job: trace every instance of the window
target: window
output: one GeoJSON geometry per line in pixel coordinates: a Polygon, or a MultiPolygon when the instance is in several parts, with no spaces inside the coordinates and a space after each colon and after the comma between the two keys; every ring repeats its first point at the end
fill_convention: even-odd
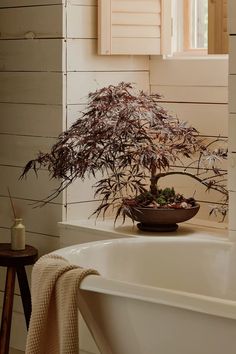
{"type": "Polygon", "coordinates": [[[173,32],[174,40],[174,52],[185,54],[226,54],[228,51],[227,15],[227,0],[173,0],[173,20],[174,34],[173,32]]]}

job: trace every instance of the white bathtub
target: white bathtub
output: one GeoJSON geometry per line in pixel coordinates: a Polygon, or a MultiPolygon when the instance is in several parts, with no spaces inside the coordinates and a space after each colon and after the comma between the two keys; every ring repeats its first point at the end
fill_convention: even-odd
{"type": "Polygon", "coordinates": [[[68,247],[55,252],[68,259],[71,263],[94,268],[100,272],[101,276],[89,276],[82,282],[78,297],[81,311],[89,327],[102,354],[236,354],[236,252],[234,244],[228,241],[200,240],[165,238],[127,238],[94,242],[68,247]]]}

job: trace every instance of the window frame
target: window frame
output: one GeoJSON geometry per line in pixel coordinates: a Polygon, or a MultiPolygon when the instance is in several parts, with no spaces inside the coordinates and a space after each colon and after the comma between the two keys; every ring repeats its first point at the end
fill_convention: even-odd
{"type": "Polygon", "coordinates": [[[190,1],[192,0],[182,0],[183,2],[183,25],[182,23],[183,29],[183,52],[184,54],[195,55],[208,55],[208,50],[203,48],[192,48],[190,45],[190,1]]]}

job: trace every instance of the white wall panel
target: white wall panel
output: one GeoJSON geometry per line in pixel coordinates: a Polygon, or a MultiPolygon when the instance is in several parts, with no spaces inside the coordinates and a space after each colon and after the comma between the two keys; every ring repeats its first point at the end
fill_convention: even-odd
{"type": "MultiPolygon", "coordinates": [[[[48,152],[52,145],[55,141],[55,139],[51,138],[32,137],[9,135],[0,135],[0,164],[10,165],[17,166],[24,166],[29,160],[34,159],[39,151],[48,152]]],[[[37,180],[35,183],[35,188],[37,188],[37,180]]]]}
{"type": "Polygon", "coordinates": [[[226,59],[204,60],[206,59],[179,59],[173,60],[151,59],[150,69],[152,73],[151,75],[150,82],[151,85],[177,86],[222,86],[227,87],[228,83],[228,60],[226,59]]]}
{"type": "Polygon", "coordinates": [[[67,192],[67,196],[70,203],[83,202],[87,202],[95,199],[94,196],[95,188],[93,188],[96,182],[102,178],[102,175],[98,172],[95,179],[94,177],[86,178],[85,181],[77,180],[71,185],[68,187],[67,192]]]}
{"type": "Polygon", "coordinates": [[[62,71],[63,55],[62,57],[63,49],[62,51],[63,41],[60,39],[42,39],[40,40],[36,39],[34,40],[5,40],[0,42],[0,71],[62,71]]]}
{"type": "Polygon", "coordinates": [[[111,57],[97,55],[97,41],[92,39],[68,39],[67,44],[67,70],[70,71],[124,71],[149,70],[149,61],[148,56],[109,56],[111,57]]]}
{"type": "Polygon", "coordinates": [[[134,83],[138,86],[136,87],[145,91],[149,91],[149,76],[148,72],[111,72],[113,73],[105,72],[75,72],[73,73],[68,73],[67,80],[67,103],[70,104],[86,103],[88,93],[96,90],[108,85],[113,84],[117,84],[122,81],[134,83]]]}
{"type": "Polygon", "coordinates": [[[95,221],[96,216],[92,216],[92,215],[95,210],[99,205],[99,202],[97,201],[92,200],[88,202],[75,203],[73,204],[68,204],[67,209],[67,220],[71,220],[69,221],[76,220],[87,219],[90,217],[94,218],[95,221]]]}
{"type": "Polygon", "coordinates": [[[93,6],[68,6],[67,11],[67,38],[97,38],[97,8],[93,6]]]}
{"type": "Polygon", "coordinates": [[[0,7],[0,8],[11,7],[19,7],[26,6],[49,5],[60,4],[65,3],[65,0],[1,0],[0,7]]]}
{"type": "Polygon", "coordinates": [[[68,128],[80,117],[82,113],[81,113],[84,109],[85,108],[85,104],[80,104],[82,105],[68,105],[67,108],[67,128],[68,128]]]}
{"type": "Polygon", "coordinates": [[[8,39],[25,38],[29,39],[40,38],[63,38],[63,6],[59,5],[53,5],[51,6],[43,6],[11,8],[4,8],[0,9],[0,32],[1,34],[0,39],[8,39]]]}
{"type": "Polygon", "coordinates": [[[189,122],[189,124],[196,128],[202,135],[215,136],[228,136],[228,105],[224,104],[191,104],[171,103],[166,104],[160,104],[166,108],[175,115],[181,120],[189,122]]]}
{"type": "MultiPolygon", "coordinates": [[[[48,204],[41,208],[34,208],[33,204],[31,206],[29,201],[20,199],[14,199],[14,203],[17,215],[18,216],[24,218],[24,223],[26,227],[26,231],[30,232],[39,233],[57,236],[58,234],[57,222],[62,220],[62,206],[59,204],[48,204]]],[[[1,227],[11,227],[13,222],[13,217],[11,207],[9,202],[9,198],[5,197],[0,197],[0,223],[1,227]]]]}
{"type": "Polygon", "coordinates": [[[59,105],[47,105],[25,104],[0,103],[0,110],[1,114],[0,125],[0,133],[14,134],[23,135],[41,136],[48,137],[55,137],[59,135],[62,131],[62,127],[63,107],[59,105]]]}
{"type": "Polygon", "coordinates": [[[0,102],[19,103],[27,103],[60,104],[62,103],[63,83],[63,78],[62,74],[58,73],[40,73],[32,72],[28,73],[16,72],[0,72],[0,102]]]}
{"type": "MultiPolygon", "coordinates": [[[[0,196],[8,196],[8,192],[7,187],[9,187],[12,197],[31,200],[41,200],[49,196],[58,186],[60,182],[50,179],[49,172],[46,170],[41,170],[37,172],[38,178],[32,170],[29,174],[28,172],[27,178],[19,179],[23,171],[23,168],[16,167],[12,166],[0,166],[0,174],[1,178],[0,191],[0,196]]],[[[62,203],[62,195],[60,195],[52,202],[58,203],[62,203]]]]}
{"type": "Polygon", "coordinates": [[[176,102],[205,103],[228,103],[228,87],[223,87],[213,86],[209,87],[203,86],[184,86],[178,85],[174,86],[170,86],[160,85],[162,86],[155,85],[151,86],[152,93],[157,93],[163,95],[162,101],[176,102]]]}

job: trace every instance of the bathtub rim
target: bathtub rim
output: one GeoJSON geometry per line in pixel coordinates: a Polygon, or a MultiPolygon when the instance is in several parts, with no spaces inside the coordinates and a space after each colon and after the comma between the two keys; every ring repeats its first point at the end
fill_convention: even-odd
{"type": "MultiPolygon", "coordinates": [[[[236,319],[236,300],[225,299],[218,297],[209,296],[200,294],[171,289],[133,283],[130,283],[126,281],[114,280],[105,276],[89,275],[80,283],[80,290],[89,291],[97,293],[134,299],[183,309],[226,318],[231,319],[236,319]]],[[[229,248],[236,244],[226,239],[199,239],[195,238],[187,239],[182,238],[178,239],[164,236],[157,239],[151,237],[147,237],[108,239],[69,246],[52,252],[51,254],[57,254],[64,257],[68,260],[73,250],[85,249],[95,247],[102,244],[127,243],[154,243],[158,242],[171,243],[191,243],[216,244],[223,245],[229,248]]]]}

